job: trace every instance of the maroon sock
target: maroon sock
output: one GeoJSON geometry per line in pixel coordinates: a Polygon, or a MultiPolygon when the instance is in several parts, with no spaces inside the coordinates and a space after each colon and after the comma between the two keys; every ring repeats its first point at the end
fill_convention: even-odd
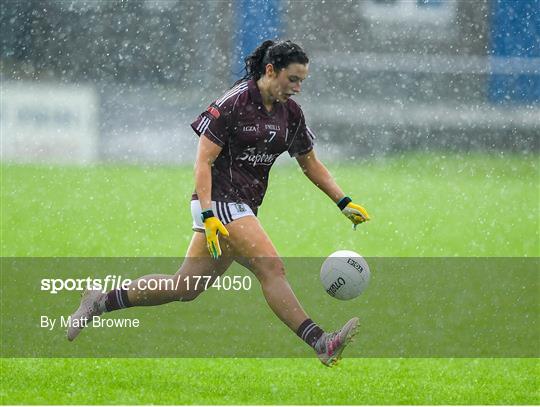
{"type": "Polygon", "coordinates": [[[310,319],[306,319],[300,326],[296,332],[299,337],[312,347],[314,347],[319,338],[321,337],[324,332],[321,328],[310,319]]]}
{"type": "Polygon", "coordinates": [[[113,311],[119,309],[131,307],[131,305],[128,299],[127,290],[120,289],[110,291],[106,294],[105,307],[107,312],[113,311]]]}

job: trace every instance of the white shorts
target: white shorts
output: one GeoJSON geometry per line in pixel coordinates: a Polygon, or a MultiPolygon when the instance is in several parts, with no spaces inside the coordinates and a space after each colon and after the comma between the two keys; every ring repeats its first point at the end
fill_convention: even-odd
{"type": "MultiPolygon", "coordinates": [[[[226,225],[234,220],[247,216],[256,216],[252,210],[247,204],[241,203],[229,203],[212,201],[212,209],[214,213],[223,224],[226,225]]],[[[192,230],[199,232],[203,232],[205,231],[202,219],[202,210],[199,200],[191,200],[191,210],[193,221],[192,230]]]]}

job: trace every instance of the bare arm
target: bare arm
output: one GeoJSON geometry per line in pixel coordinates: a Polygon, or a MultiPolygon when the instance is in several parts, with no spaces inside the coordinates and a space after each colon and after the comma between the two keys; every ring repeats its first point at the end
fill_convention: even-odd
{"type": "Polygon", "coordinates": [[[194,169],[195,183],[195,187],[201,206],[203,210],[211,208],[211,191],[212,181],[211,168],[215,160],[223,149],[203,135],[201,135],[199,141],[194,169]]]}
{"type": "Polygon", "coordinates": [[[305,174],[311,181],[336,203],[345,196],[344,192],[342,190],[337,184],[328,170],[320,160],[316,156],[314,150],[312,150],[308,153],[297,157],[297,161],[305,174]]]}

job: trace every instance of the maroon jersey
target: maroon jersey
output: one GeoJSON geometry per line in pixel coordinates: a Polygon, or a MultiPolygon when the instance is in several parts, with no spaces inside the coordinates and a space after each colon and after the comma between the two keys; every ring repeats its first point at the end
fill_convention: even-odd
{"type": "Polygon", "coordinates": [[[268,113],[263,105],[260,92],[254,80],[250,80],[236,85],[209,106],[191,125],[197,135],[203,134],[213,142],[223,148],[212,168],[212,200],[216,201],[246,203],[255,211],[262,202],[268,185],[269,170],[279,155],[286,151],[293,157],[305,154],[312,150],[314,135],[305,124],[304,115],[299,105],[290,99],[285,103],[276,103],[272,112],[268,113]]]}

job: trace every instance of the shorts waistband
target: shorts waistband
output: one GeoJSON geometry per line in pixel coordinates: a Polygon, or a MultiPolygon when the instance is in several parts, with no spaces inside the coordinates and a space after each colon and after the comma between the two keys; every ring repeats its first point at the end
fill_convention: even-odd
{"type": "MultiPolygon", "coordinates": [[[[249,207],[255,215],[256,217],[258,212],[258,207],[254,207],[249,204],[245,202],[227,201],[216,201],[214,200],[212,201],[219,202],[226,204],[236,204],[234,203],[243,204],[249,206],[249,207]]],[[[198,195],[195,193],[193,193],[191,199],[191,201],[195,201],[199,200],[198,195]]]]}

